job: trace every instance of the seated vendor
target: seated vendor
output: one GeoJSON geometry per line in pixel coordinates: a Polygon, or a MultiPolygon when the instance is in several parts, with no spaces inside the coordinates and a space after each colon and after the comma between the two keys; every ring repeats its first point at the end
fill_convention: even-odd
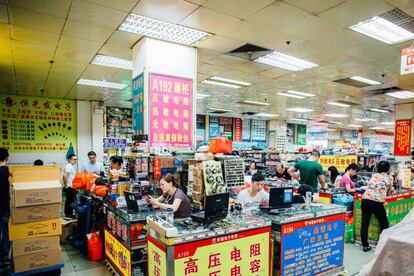
{"type": "Polygon", "coordinates": [[[250,165],[250,166],[247,172],[245,173],[248,175],[253,175],[258,172],[256,165],[255,161],[254,163],[253,161],[250,165]]]}
{"type": "Polygon", "coordinates": [[[284,168],[284,165],[280,162],[278,162],[276,166],[276,178],[281,179],[287,180],[291,180],[291,176],[288,172],[286,168],[284,168]]]}
{"type": "Polygon", "coordinates": [[[357,174],[358,166],[358,165],[354,163],[351,163],[346,169],[344,174],[341,180],[340,184],[341,188],[345,189],[347,193],[355,193],[356,190],[355,189],[354,181],[351,179],[357,174]]]}
{"type": "Polygon", "coordinates": [[[172,174],[166,174],[161,178],[160,183],[160,187],[163,193],[163,195],[155,199],[150,197],[146,201],[151,204],[153,208],[158,208],[164,210],[168,208],[172,208],[174,213],[174,218],[183,218],[191,216],[191,206],[190,201],[183,191],[179,188],[179,184],[177,182],[175,178],[172,174]]]}
{"type": "Polygon", "coordinates": [[[110,159],[111,170],[110,171],[118,172],[122,172],[123,158],[120,156],[111,156],[110,159]]]}
{"type": "Polygon", "coordinates": [[[237,197],[237,201],[241,203],[244,210],[245,209],[256,208],[258,209],[260,205],[265,205],[269,200],[269,194],[263,190],[264,180],[264,176],[259,173],[255,173],[252,177],[252,184],[250,188],[243,190],[239,193],[237,197]]]}

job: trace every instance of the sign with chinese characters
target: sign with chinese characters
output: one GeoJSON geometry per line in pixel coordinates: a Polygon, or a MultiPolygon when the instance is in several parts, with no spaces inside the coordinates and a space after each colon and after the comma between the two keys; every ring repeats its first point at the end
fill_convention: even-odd
{"type": "Polygon", "coordinates": [[[127,144],[127,140],[126,139],[116,138],[103,138],[103,148],[125,148],[127,144]]]}
{"type": "Polygon", "coordinates": [[[131,269],[132,265],[131,260],[131,252],[121,243],[118,240],[115,236],[106,229],[104,230],[105,242],[105,255],[116,268],[124,275],[131,275],[131,269]]]}
{"type": "Polygon", "coordinates": [[[209,119],[209,140],[215,138],[219,137],[220,135],[219,118],[219,117],[210,116],[209,119]]]}
{"type": "Polygon", "coordinates": [[[266,142],[266,127],[267,121],[265,120],[260,120],[252,119],[252,125],[251,130],[252,142],[266,142]]]}
{"type": "Polygon", "coordinates": [[[234,118],[234,132],[233,141],[236,142],[241,142],[242,140],[242,119],[240,118],[234,118]]]}
{"type": "Polygon", "coordinates": [[[77,146],[77,114],[76,101],[36,97],[0,95],[0,114],[2,126],[2,134],[0,137],[0,147],[5,147],[14,152],[67,152],[71,142],[76,150],[77,146]]]}
{"type": "Polygon", "coordinates": [[[401,58],[400,74],[402,75],[409,74],[414,72],[414,48],[410,47],[402,49],[401,58]]]}
{"type": "Polygon", "coordinates": [[[233,275],[269,275],[269,256],[270,228],[261,228],[253,230],[231,234],[193,242],[175,246],[174,253],[174,274],[171,275],[233,275]]]}
{"type": "Polygon", "coordinates": [[[317,275],[330,270],[343,266],[344,246],[345,222],[345,214],[334,215],[282,225],[281,233],[280,268],[280,275],[317,275]]]}
{"type": "Polygon", "coordinates": [[[144,76],[145,75],[141,74],[139,75],[133,79],[132,84],[132,117],[133,130],[138,134],[143,134],[144,130],[144,109],[144,76]]]}
{"type": "Polygon", "coordinates": [[[219,117],[220,135],[221,137],[225,137],[229,140],[232,141],[233,139],[233,118],[229,117],[219,117]]]}
{"type": "Polygon", "coordinates": [[[177,147],[192,147],[192,135],[193,109],[192,80],[188,79],[167,76],[156,74],[149,74],[149,112],[150,146],[177,147]]]}
{"type": "MultiPolygon", "coordinates": [[[[390,227],[395,225],[401,221],[410,211],[414,206],[414,192],[405,192],[405,193],[388,196],[385,203],[385,207],[390,227]]],[[[360,235],[362,220],[362,212],[361,208],[362,198],[362,194],[355,194],[354,213],[354,221],[355,237],[360,239],[360,235]]],[[[379,241],[380,229],[379,223],[376,217],[372,215],[368,232],[368,239],[372,241],[379,241]]]]}
{"type": "Polygon", "coordinates": [[[395,127],[394,146],[394,155],[399,156],[406,156],[410,155],[411,141],[411,123],[412,123],[410,119],[406,119],[408,120],[397,120],[396,123],[395,127]]]}
{"type": "Polygon", "coordinates": [[[164,246],[162,245],[149,235],[147,236],[148,252],[148,275],[159,276],[167,276],[166,254],[166,250],[164,246]]]}
{"type": "Polygon", "coordinates": [[[323,170],[327,170],[330,166],[335,166],[338,170],[340,172],[344,172],[348,165],[352,163],[357,163],[357,156],[353,155],[345,156],[325,155],[322,155],[320,158],[319,163],[323,166],[323,170]]]}
{"type": "Polygon", "coordinates": [[[245,142],[251,142],[251,119],[244,119],[242,122],[242,141],[245,142]]]}
{"type": "Polygon", "coordinates": [[[296,124],[297,136],[297,144],[300,145],[306,145],[306,133],[307,127],[306,125],[298,124],[297,126],[296,124]]]}

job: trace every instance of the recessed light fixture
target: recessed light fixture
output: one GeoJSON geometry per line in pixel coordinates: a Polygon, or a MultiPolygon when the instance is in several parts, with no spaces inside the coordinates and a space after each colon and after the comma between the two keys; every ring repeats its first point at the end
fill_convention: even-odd
{"type": "Polygon", "coordinates": [[[292,71],[301,71],[307,69],[313,68],[319,66],[319,65],[313,63],[305,60],[288,55],[284,54],[280,52],[275,51],[273,52],[258,58],[254,60],[254,61],[272,66],[292,71]]]}
{"type": "Polygon", "coordinates": [[[377,108],[373,108],[369,110],[372,111],[380,113],[389,113],[389,111],[387,110],[377,108]]]}
{"type": "Polygon", "coordinates": [[[97,54],[94,58],[91,63],[97,65],[98,65],[117,68],[131,70],[133,65],[131,60],[128,60],[110,56],[103,55],[101,54],[97,54]]]}
{"type": "Polygon", "coordinates": [[[390,121],[388,122],[381,122],[380,124],[384,125],[389,126],[395,125],[395,122],[390,121]]]}
{"type": "Polygon", "coordinates": [[[375,130],[383,130],[386,128],[382,127],[372,127],[368,129],[375,130]]]}
{"type": "Polygon", "coordinates": [[[312,97],[317,96],[314,94],[303,92],[292,90],[286,90],[288,91],[278,93],[278,95],[289,97],[301,99],[303,99],[307,97],[312,97]]]}
{"type": "Polygon", "coordinates": [[[141,34],[146,36],[155,38],[179,43],[189,45],[203,38],[208,35],[208,33],[190,28],[179,25],[161,21],[147,17],[142,16],[131,13],[122,23],[119,28],[119,30],[134,33],[141,34]]]}
{"type": "Polygon", "coordinates": [[[402,90],[400,91],[396,91],[385,93],[385,95],[393,97],[400,99],[407,99],[414,98],[414,92],[410,91],[402,90]]]}
{"type": "Polygon", "coordinates": [[[330,105],[332,105],[342,107],[350,107],[350,105],[348,104],[346,104],[338,102],[336,102],[332,101],[327,103],[330,105]]]}
{"type": "Polygon", "coordinates": [[[414,38],[414,33],[411,32],[383,18],[378,16],[374,16],[374,17],[365,21],[359,23],[348,28],[349,29],[383,42],[391,45],[406,41],[414,38]]]}
{"type": "Polygon", "coordinates": [[[92,86],[109,88],[118,89],[124,89],[128,87],[128,84],[111,82],[94,80],[84,79],[79,79],[77,82],[77,84],[84,85],[92,86]]]}
{"type": "Polygon", "coordinates": [[[371,121],[375,122],[376,120],[375,119],[365,118],[357,118],[354,120],[362,122],[367,122],[371,121]]]}
{"type": "Polygon", "coordinates": [[[313,112],[314,110],[306,108],[296,107],[294,108],[290,108],[286,109],[287,111],[298,112],[306,113],[307,112],[313,112]]]}
{"type": "Polygon", "coordinates": [[[243,86],[250,86],[251,84],[252,83],[237,80],[225,78],[220,77],[216,76],[213,76],[209,78],[211,80],[220,82],[233,84],[243,86]]]}
{"type": "Polygon", "coordinates": [[[216,85],[225,87],[230,88],[239,89],[242,87],[239,85],[237,85],[225,83],[215,81],[207,80],[208,79],[204,80],[203,79],[202,83],[216,85]]]}
{"type": "Polygon", "coordinates": [[[269,106],[270,104],[271,103],[263,102],[254,101],[246,100],[242,100],[244,101],[239,101],[235,103],[244,104],[250,105],[263,106],[269,106]]]}
{"type": "Polygon", "coordinates": [[[353,76],[351,77],[350,78],[350,79],[361,82],[371,85],[378,85],[382,83],[372,80],[362,77],[358,76],[353,76]]]}
{"type": "Polygon", "coordinates": [[[216,108],[207,108],[210,110],[222,112],[233,112],[233,110],[226,109],[216,108]]]}
{"type": "Polygon", "coordinates": [[[262,113],[259,113],[254,116],[267,117],[276,117],[280,115],[276,114],[262,113]]]}
{"type": "Polygon", "coordinates": [[[203,99],[209,97],[210,97],[210,95],[201,93],[197,93],[196,95],[196,99],[203,99]]]}
{"type": "Polygon", "coordinates": [[[350,124],[349,123],[348,127],[357,128],[362,128],[362,125],[350,124]]]}
{"type": "Polygon", "coordinates": [[[304,99],[307,97],[301,96],[297,96],[299,95],[290,94],[285,92],[281,92],[279,93],[278,94],[278,95],[283,96],[294,98],[300,99],[304,99]]]}
{"type": "Polygon", "coordinates": [[[325,114],[326,117],[339,118],[345,118],[350,116],[345,114],[332,113],[330,114],[325,114]]]}

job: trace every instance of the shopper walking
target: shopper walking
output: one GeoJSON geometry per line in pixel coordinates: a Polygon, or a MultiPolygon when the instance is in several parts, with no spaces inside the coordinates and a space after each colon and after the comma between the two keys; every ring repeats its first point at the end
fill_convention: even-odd
{"type": "Polygon", "coordinates": [[[7,165],[9,157],[8,150],[4,148],[0,148],[0,264],[2,269],[10,264],[10,257],[9,253],[10,249],[10,244],[8,232],[8,224],[10,216],[10,187],[9,178],[10,174],[9,169],[7,165]]]}
{"type": "Polygon", "coordinates": [[[377,164],[376,172],[371,178],[368,183],[367,188],[365,192],[362,197],[362,201],[361,205],[362,213],[361,238],[364,253],[365,252],[371,250],[368,241],[368,231],[371,215],[374,214],[378,220],[381,228],[381,232],[385,229],[389,227],[389,225],[385,210],[384,205],[387,195],[391,195],[392,191],[392,178],[388,175],[390,168],[390,163],[386,161],[382,161],[377,164]]]}
{"type": "Polygon", "coordinates": [[[66,198],[65,207],[65,216],[68,217],[72,217],[73,215],[73,210],[71,206],[71,204],[75,202],[76,191],[72,188],[72,184],[76,171],[75,165],[77,162],[77,156],[74,154],[70,154],[68,157],[68,164],[65,166],[63,178],[64,182],[64,186],[66,198]]]}
{"type": "Polygon", "coordinates": [[[102,163],[98,162],[97,161],[96,153],[94,151],[90,151],[87,155],[88,155],[89,162],[84,164],[82,167],[81,171],[84,172],[88,172],[94,174],[100,175],[100,173],[104,171],[104,167],[103,167],[102,163]]]}

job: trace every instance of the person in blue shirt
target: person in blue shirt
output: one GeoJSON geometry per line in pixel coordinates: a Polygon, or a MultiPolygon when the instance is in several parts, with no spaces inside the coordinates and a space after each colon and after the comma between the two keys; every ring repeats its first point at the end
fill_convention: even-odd
{"type": "Polygon", "coordinates": [[[103,167],[102,163],[98,162],[97,163],[96,154],[94,151],[90,151],[88,154],[88,156],[89,162],[83,165],[81,171],[82,172],[88,172],[94,174],[100,174],[100,172],[104,171],[104,167],[103,167]]]}

